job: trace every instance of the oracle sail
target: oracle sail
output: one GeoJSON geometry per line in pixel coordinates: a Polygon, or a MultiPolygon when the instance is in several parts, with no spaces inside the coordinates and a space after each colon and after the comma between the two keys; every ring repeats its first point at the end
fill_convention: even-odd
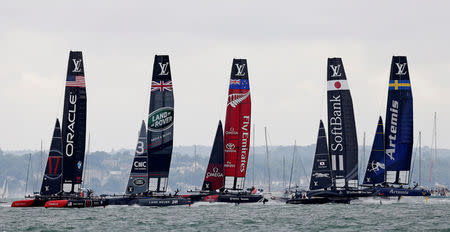
{"type": "Polygon", "coordinates": [[[328,146],[326,134],[324,126],[322,120],[320,120],[318,136],[317,140],[313,166],[310,183],[310,190],[325,189],[331,186],[332,184],[330,161],[328,150],[328,146]]]}
{"type": "Polygon", "coordinates": [[[386,182],[397,184],[409,184],[409,175],[411,163],[413,142],[413,103],[410,79],[409,74],[407,60],[406,56],[393,56],[391,66],[386,114],[385,137],[386,182]]]}
{"type": "Polygon", "coordinates": [[[378,123],[371,152],[369,159],[363,182],[363,185],[374,185],[381,184],[385,182],[385,149],[384,142],[383,121],[380,115],[378,123]]]}
{"type": "Polygon", "coordinates": [[[51,144],[46,166],[41,187],[40,194],[42,196],[46,196],[58,194],[62,192],[63,190],[63,151],[61,134],[61,130],[59,121],[57,118],[55,125],[51,144]]]}
{"type": "Polygon", "coordinates": [[[205,176],[202,187],[202,191],[214,191],[223,188],[224,184],[224,143],[223,130],[221,120],[219,123],[213,145],[210,157],[208,166],[206,170],[205,176]]]}
{"type": "Polygon", "coordinates": [[[64,185],[71,186],[71,192],[74,192],[75,185],[80,185],[82,181],[82,177],[85,152],[86,130],[87,102],[85,79],[83,59],[81,51],[71,51],[69,56],[66,83],[62,127],[63,157],[63,181],[64,185]]]}
{"type": "Polygon", "coordinates": [[[224,147],[225,153],[225,162],[224,166],[225,170],[225,188],[239,190],[244,188],[245,179],[250,141],[251,104],[249,83],[247,63],[246,59],[233,59],[228,96],[226,117],[225,124],[224,147]]]}
{"type": "Polygon", "coordinates": [[[147,180],[148,176],[148,172],[147,168],[148,162],[147,163],[148,157],[147,148],[146,143],[147,145],[147,139],[146,126],[143,120],[142,123],[139,134],[135,154],[132,165],[128,182],[126,189],[126,194],[137,194],[146,192],[148,189],[148,182],[147,180]]]}
{"type": "Polygon", "coordinates": [[[329,58],[327,66],[327,86],[328,124],[329,150],[331,161],[332,174],[335,179],[335,187],[357,187],[358,183],[358,148],[356,130],[352,99],[343,64],[341,58],[329,58]]]}
{"type": "Polygon", "coordinates": [[[172,155],[173,143],[174,104],[174,100],[169,59],[169,55],[155,55],[153,70],[150,98],[150,103],[147,127],[148,164],[149,188],[149,192],[165,192],[167,189],[170,164],[172,155]]]}

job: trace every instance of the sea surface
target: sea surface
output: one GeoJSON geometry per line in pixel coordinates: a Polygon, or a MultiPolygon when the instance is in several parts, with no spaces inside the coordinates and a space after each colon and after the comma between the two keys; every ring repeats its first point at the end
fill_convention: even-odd
{"type": "Polygon", "coordinates": [[[191,206],[178,206],[159,208],[131,206],[109,206],[105,208],[63,209],[28,208],[10,208],[8,204],[0,204],[0,231],[164,231],[450,231],[450,199],[429,199],[428,202],[423,198],[395,200],[383,200],[373,199],[359,200],[350,204],[298,205],[288,205],[280,202],[272,201],[264,205],[260,203],[254,204],[197,203],[191,206]]]}

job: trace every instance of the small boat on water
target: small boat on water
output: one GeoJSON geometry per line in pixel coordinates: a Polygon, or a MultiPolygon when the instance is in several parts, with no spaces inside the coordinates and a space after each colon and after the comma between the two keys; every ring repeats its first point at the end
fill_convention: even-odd
{"type": "Polygon", "coordinates": [[[132,165],[130,175],[124,196],[112,196],[108,198],[108,204],[115,205],[165,206],[180,205],[188,205],[192,204],[191,199],[170,194],[166,194],[168,186],[168,179],[173,147],[174,104],[173,90],[170,65],[168,55],[155,55],[150,96],[150,102],[147,129],[144,121],[142,123],[135,155],[132,165]]]}
{"type": "Polygon", "coordinates": [[[0,203],[5,203],[8,201],[6,201],[8,197],[8,184],[7,177],[5,177],[5,179],[1,189],[0,190],[0,203]]]}
{"type": "Polygon", "coordinates": [[[71,207],[72,201],[83,202],[87,205],[97,205],[97,203],[103,204],[104,199],[92,195],[92,191],[87,195],[83,195],[81,188],[85,154],[86,128],[87,104],[85,77],[83,59],[81,51],[71,51],[69,55],[65,89],[62,129],[58,119],[56,121],[48,158],[40,192],[36,195],[27,197],[28,199],[16,201],[12,203],[11,207],[71,207]],[[50,201],[58,201],[58,204],[55,203],[50,201]]]}

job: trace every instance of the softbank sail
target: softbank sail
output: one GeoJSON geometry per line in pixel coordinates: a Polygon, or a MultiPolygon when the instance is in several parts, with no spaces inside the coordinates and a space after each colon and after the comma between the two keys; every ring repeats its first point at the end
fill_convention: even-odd
{"type": "Polygon", "coordinates": [[[224,166],[225,172],[225,189],[242,190],[244,186],[250,142],[251,108],[251,103],[249,81],[247,65],[246,59],[234,59],[232,66],[228,97],[225,125],[224,145],[225,157],[225,162],[224,166]]]}
{"type": "Polygon", "coordinates": [[[334,186],[339,188],[358,187],[358,148],[356,131],[353,107],[352,99],[343,64],[341,58],[329,58],[327,66],[327,92],[328,97],[327,101],[328,109],[328,127],[329,147],[332,175],[334,179],[334,186]]]}

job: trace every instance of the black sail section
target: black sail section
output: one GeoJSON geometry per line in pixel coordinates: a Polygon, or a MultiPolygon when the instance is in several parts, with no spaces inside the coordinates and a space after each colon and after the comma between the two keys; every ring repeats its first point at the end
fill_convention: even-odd
{"type": "Polygon", "coordinates": [[[392,59],[389,86],[387,107],[386,111],[385,138],[385,148],[386,182],[397,184],[409,184],[410,169],[411,165],[413,142],[413,100],[407,60],[406,56],[394,56],[392,59]]]}
{"type": "Polygon", "coordinates": [[[57,194],[63,191],[62,187],[63,181],[63,168],[62,170],[63,162],[63,152],[62,145],[61,130],[59,121],[57,118],[55,125],[51,144],[46,166],[41,187],[40,194],[44,196],[53,195],[57,194]]]}
{"type": "Polygon", "coordinates": [[[325,129],[322,120],[320,121],[318,136],[317,140],[313,166],[310,183],[310,190],[324,189],[330,187],[332,184],[331,170],[328,150],[328,146],[325,129]]]}
{"type": "Polygon", "coordinates": [[[202,186],[202,190],[206,190],[213,191],[220,189],[224,187],[224,138],[222,124],[220,120],[216,133],[210,157],[208,166],[206,170],[204,181],[202,186]]]}
{"type": "Polygon", "coordinates": [[[343,64],[341,58],[329,58],[327,66],[327,86],[328,124],[329,150],[332,170],[332,174],[335,179],[335,185],[338,187],[357,187],[358,182],[358,148],[356,131],[353,107],[352,99],[349,88],[343,64]]]}
{"type": "Polygon", "coordinates": [[[163,192],[167,190],[168,178],[171,159],[173,146],[173,134],[174,112],[174,101],[169,56],[165,55],[156,55],[154,61],[150,99],[150,106],[147,127],[148,163],[149,187],[149,191],[163,192]]]}
{"type": "Polygon", "coordinates": [[[71,51],[69,56],[66,83],[65,92],[62,126],[63,156],[63,169],[64,167],[63,177],[64,183],[72,183],[72,192],[74,184],[81,184],[84,163],[86,135],[86,131],[87,101],[85,79],[83,59],[81,51],[71,51]]]}
{"type": "Polygon", "coordinates": [[[126,190],[126,194],[137,194],[146,192],[148,189],[148,169],[147,171],[148,164],[147,141],[146,125],[144,121],[142,121],[135,153],[135,157],[134,157],[126,190]]]}

